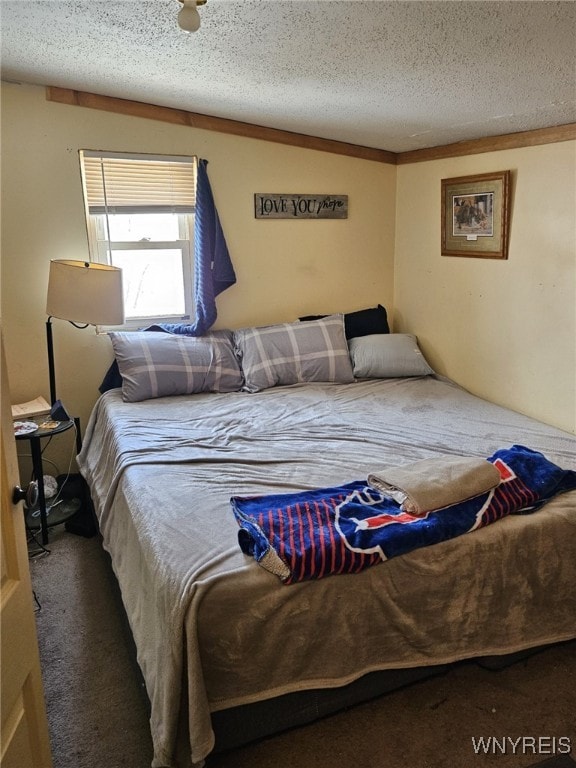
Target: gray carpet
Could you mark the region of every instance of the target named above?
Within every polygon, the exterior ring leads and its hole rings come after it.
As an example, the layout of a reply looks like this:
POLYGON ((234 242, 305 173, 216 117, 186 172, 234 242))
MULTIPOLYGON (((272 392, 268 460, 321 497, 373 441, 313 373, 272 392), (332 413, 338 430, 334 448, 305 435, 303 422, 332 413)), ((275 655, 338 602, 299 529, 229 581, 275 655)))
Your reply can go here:
POLYGON ((569 755, 563 754, 529 766, 529 768, 576 768, 576 764, 569 755))
MULTIPOLYGON (((509 739, 544 737, 544 750, 550 750, 560 737, 570 740, 571 754, 576 755, 576 641, 548 649, 497 673, 468 663, 457 665, 446 675, 414 685, 316 723, 228 753, 211 757, 206 768, 349 768, 356 765, 367 768, 528 768, 542 763, 547 768, 567 768, 571 764, 542 762, 552 758, 551 751, 535 752, 528 741, 514 752, 509 739), (473 748, 483 736, 485 750, 473 748)), ((55 768, 149 768, 152 754, 148 725, 147 702, 135 662, 132 641, 120 607, 116 584, 98 538, 86 539, 67 533, 60 527, 51 531, 50 555, 30 560, 33 586, 41 607, 36 616, 55 768)))
POLYGON ((148 724, 147 701, 135 664, 132 640, 122 612, 116 583, 98 537, 87 539, 69 534, 59 527, 52 530, 48 547, 50 554, 35 558, 30 562, 33 587, 41 608, 36 614, 38 635, 54 764, 57 768, 149 768, 152 750, 148 724))

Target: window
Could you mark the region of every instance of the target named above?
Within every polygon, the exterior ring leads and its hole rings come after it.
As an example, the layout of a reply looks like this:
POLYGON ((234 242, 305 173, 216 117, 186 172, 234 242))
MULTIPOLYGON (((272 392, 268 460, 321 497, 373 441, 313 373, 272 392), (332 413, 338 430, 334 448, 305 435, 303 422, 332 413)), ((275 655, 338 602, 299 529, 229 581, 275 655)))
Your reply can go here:
POLYGON ((92 260, 123 268, 123 278, 126 324, 136 326, 158 322, 190 322, 193 312, 193 241, 196 181, 196 158, 146 155, 127 155, 116 153, 81 151, 80 156, 85 200, 89 245, 92 260))

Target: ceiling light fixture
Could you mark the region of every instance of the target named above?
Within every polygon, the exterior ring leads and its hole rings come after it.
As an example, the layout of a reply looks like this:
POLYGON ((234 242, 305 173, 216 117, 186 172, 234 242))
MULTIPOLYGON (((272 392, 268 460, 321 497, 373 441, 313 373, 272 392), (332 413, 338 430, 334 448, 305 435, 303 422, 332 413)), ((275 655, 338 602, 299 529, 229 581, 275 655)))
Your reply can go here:
POLYGON ((188 32, 194 32, 199 29, 201 20, 197 8, 199 6, 205 5, 208 0, 178 0, 183 5, 178 15, 178 24, 183 31, 188 32))

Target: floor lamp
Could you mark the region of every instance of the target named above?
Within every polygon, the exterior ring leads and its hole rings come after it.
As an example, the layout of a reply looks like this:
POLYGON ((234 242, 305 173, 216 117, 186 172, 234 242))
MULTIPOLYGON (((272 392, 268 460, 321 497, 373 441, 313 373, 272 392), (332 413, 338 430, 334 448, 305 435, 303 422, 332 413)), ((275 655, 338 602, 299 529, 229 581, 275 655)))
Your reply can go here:
POLYGON ((85 328, 91 325, 121 325, 124 321, 124 312, 122 278, 122 272, 120 268, 93 262, 70 260, 51 260, 50 267, 46 311, 48 318, 46 324, 46 338, 47 342, 51 405, 57 401, 52 326, 52 317, 65 320, 79 328, 85 328))

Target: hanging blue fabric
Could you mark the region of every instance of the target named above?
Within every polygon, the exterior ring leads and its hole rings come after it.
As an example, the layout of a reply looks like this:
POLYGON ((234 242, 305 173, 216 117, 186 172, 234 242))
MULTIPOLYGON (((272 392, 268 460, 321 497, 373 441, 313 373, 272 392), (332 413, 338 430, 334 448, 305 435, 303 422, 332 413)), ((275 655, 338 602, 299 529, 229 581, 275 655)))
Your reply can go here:
POLYGON ((215 205, 206 168, 208 160, 198 159, 198 168, 196 197, 195 230, 194 292, 195 300, 196 318, 193 328, 194 335, 200 335, 206 332, 215 322, 217 315, 215 297, 236 282, 236 277, 215 205))

